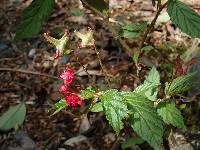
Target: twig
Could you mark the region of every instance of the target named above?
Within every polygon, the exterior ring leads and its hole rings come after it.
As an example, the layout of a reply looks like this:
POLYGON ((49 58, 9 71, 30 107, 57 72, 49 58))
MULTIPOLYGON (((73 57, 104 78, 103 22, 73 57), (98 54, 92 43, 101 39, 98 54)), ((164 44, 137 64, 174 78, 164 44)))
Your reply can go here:
POLYGON ((17 72, 28 74, 39 75, 39 76, 43 76, 54 79, 59 80, 61 79, 57 77, 52 75, 42 73, 31 71, 19 69, 11 68, 0 68, 0 71, 4 71, 17 72))
POLYGON ((87 73, 89 79, 91 79, 91 76, 87 70, 87 69, 79 60, 79 58, 75 51, 74 50, 74 55, 76 58, 76 59, 80 66, 82 66, 83 70, 87 73))
POLYGON ((93 46, 98 59, 100 65, 102 70, 105 75, 106 76, 107 76, 107 72, 103 65, 100 55, 99 56, 100 53, 97 49, 95 45, 93 46))
POLYGON ((143 36, 142 41, 140 47, 140 49, 143 47, 146 41, 148 35, 153 29, 158 18, 158 17, 163 9, 166 7, 167 3, 166 1, 163 5, 158 6, 158 10, 154 18, 149 26, 143 36))
POLYGON ((102 62, 101 58, 99 54, 99 52, 96 47, 95 44, 93 46, 96 54, 101 67, 102 71, 109 86, 110 86, 110 82, 108 77, 109 77, 108 73, 104 67, 104 66, 102 62))

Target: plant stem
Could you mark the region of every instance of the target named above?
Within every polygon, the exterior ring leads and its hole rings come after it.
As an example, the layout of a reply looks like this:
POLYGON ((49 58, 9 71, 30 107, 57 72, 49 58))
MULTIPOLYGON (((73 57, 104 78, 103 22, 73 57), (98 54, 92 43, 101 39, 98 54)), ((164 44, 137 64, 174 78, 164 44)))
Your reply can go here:
POLYGON ((109 29, 110 31, 113 35, 113 37, 117 39, 117 40, 123 48, 124 51, 128 54, 132 51, 133 51, 126 43, 122 38, 118 36, 118 34, 117 30, 113 27, 109 21, 109 15, 105 14, 104 14, 100 12, 96 9, 92 7, 88 4, 86 0, 81 0, 84 5, 89 9, 104 19, 104 22, 109 29))
POLYGON ((148 34, 152 31, 159 16, 162 10, 166 7, 167 3, 166 1, 163 5, 158 5, 158 10, 154 18, 149 26, 143 36, 141 44, 139 49, 141 49, 145 44, 148 34))
POLYGON ((100 53, 97 49, 95 45, 95 43, 93 46, 98 59, 100 65, 103 73, 108 84, 110 87, 110 82, 108 77, 109 77, 108 73, 105 68, 102 62, 100 55, 100 53))
POLYGON ((80 66, 82 66, 83 70, 87 73, 89 79, 91 79, 91 76, 87 70, 87 69, 79 60, 79 58, 75 51, 74 50, 74 55, 76 58, 76 59, 80 66))

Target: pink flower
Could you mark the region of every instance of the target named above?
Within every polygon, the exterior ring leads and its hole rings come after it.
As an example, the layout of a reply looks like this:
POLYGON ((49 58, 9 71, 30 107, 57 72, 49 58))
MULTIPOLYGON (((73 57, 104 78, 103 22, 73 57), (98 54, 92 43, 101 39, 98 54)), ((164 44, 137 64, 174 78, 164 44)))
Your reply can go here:
POLYGON ((67 102, 69 106, 76 107, 78 105, 82 105, 82 100, 78 97, 79 96, 73 93, 69 92, 68 92, 65 97, 66 101, 67 102))
POLYGON ((62 93, 67 91, 68 89, 69 91, 69 86, 65 85, 61 85, 59 89, 60 92, 62 93))
POLYGON ((60 74, 60 78, 61 78, 64 80, 64 84, 69 84, 73 81, 75 77, 74 78, 74 73, 72 69, 70 68, 65 68, 65 71, 60 74))

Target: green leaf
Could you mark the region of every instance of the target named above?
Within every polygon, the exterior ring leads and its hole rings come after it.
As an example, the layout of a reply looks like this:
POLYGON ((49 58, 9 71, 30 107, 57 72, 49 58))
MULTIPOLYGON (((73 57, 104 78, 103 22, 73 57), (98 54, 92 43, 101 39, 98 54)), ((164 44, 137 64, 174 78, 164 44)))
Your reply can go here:
POLYGON ((85 14, 83 10, 79 8, 73 8, 70 10, 73 15, 78 16, 84 16, 85 14))
POLYGON ((15 127, 23 124, 25 118, 26 112, 26 107, 24 103, 21 103, 17 105, 9 108, 0 118, 0 130, 6 131, 12 129, 10 128, 15 128, 15 127))
POLYGON ((137 63, 139 59, 139 53, 137 52, 133 54, 132 59, 135 63, 137 63))
POLYGON ((54 113, 49 116, 52 116, 56 114, 62 110, 63 109, 67 107, 68 105, 66 102, 66 100, 64 98, 62 99, 56 103, 54 105, 54 109, 55 109, 54 113))
POLYGON ((87 89, 81 90, 81 95, 82 95, 84 99, 90 99, 94 98, 94 94, 95 90, 92 86, 88 86, 90 87, 85 88, 87 89))
POLYGON ((128 116, 128 110, 124 99, 120 93, 116 89, 112 89, 104 92, 100 98, 103 106, 104 112, 105 110, 106 117, 110 124, 113 128, 117 135, 119 135, 120 130, 123 128, 123 124, 122 119, 123 119, 128 116))
POLYGON ((155 86, 145 92, 145 94, 147 97, 149 99, 153 101, 156 101, 157 99, 158 87, 160 84, 160 77, 159 73, 154 66, 149 73, 149 74, 144 82, 144 84, 147 83, 152 83, 153 86, 155 86))
POLYGON ((131 23, 128 24, 121 28, 124 30, 133 31, 134 32, 138 32, 145 29, 147 26, 147 22, 140 22, 140 23, 136 25, 131 23))
POLYGON ((156 101, 157 99, 158 87, 160 84, 160 77, 159 73, 154 66, 149 73, 149 74, 146 78, 146 79, 143 84, 137 87, 137 88, 133 91, 141 95, 145 95, 149 100, 156 101))
POLYGON ((174 101, 170 100, 171 101, 168 101, 160 103, 157 109, 158 114, 162 117, 163 121, 167 124, 171 124, 176 127, 181 128, 185 130, 186 130, 186 128, 184 124, 183 118, 179 109, 177 109, 174 101))
POLYGON ((167 83, 165 83, 166 87, 165 85, 165 91, 166 95, 172 96, 173 95, 189 90, 190 88, 194 86, 194 82, 192 80, 194 76, 197 73, 191 73, 193 74, 189 74, 180 76, 173 80, 171 84, 167 83))
POLYGON ((104 1, 105 0, 81 0, 84 4, 84 1, 86 2, 92 7, 102 13, 107 12, 108 12, 109 8, 109 4, 104 1))
POLYGON ((22 20, 19 25, 16 32, 15 40, 18 41, 23 39, 32 37, 34 35, 38 34, 40 31, 42 27, 43 22, 45 21, 52 12, 54 7, 54 0, 33 0, 31 4, 25 9, 22 16, 22 20))
POLYGON ((102 103, 100 102, 99 102, 95 103, 95 105, 91 108, 91 112, 98 112, 103 111, 102 103))
POLYGON ((182 2, 178 0, 169 0, 168 3, 167 11, 173 23, 177 26, 184 32, 193 37, 200 37, 200 25, 199 27, 200 21, 200 16, 193 10, 185 4, 182 2))
POLYGON ((144 140, 142 138, 138 137, 130 137, 126 138, 126 139, 122 145, 122 148, 123 150, 129 148, 133 147, 134 145, 138 145, 144 143, 144 140))
POLYGON ((121 36, 127 38, 132 38, 139 37, 140 33, 140 31, 144 30, 147 26, 147 23, 145 22, 139 22, 141 23, 137 25, 130 23, 122 27, 119 33, 120 35, 121 36))
POLYGON ((149 52, 155 48, 151 45, 148 45, 144 47, 140 50, 143 51, 144 51, 148 53, 149 52))
POLYGON ((130 118, 129 122, 134 131, 136 131, 139 136, 143 139, 147 141, 153 148, 158 149, 162 149, 162 138, 164 130, 163 127, 162 123, 163 123, 155 108, 153 105, 153 102, 149 100, 145 97, 138 94, 134 92, 123 92, 122 94, 126 100, 128 104, 128 109, 133 113, 130 117, 130 118))
POLYGON ((126 30, 124 30, 120 33, 121 37, 128 38, 134 38, 139 37, 139 32, 130 31, 126 30))

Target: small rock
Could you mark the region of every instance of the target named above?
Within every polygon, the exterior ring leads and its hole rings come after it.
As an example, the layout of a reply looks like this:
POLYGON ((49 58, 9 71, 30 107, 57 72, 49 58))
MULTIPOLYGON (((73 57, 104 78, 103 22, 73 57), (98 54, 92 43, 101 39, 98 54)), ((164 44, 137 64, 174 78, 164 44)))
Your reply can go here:
POLYGON ((79 132, 82 133, 90 129, 91 126, 90 125, 87 115, 85 115, 82 120, 81 123, 80 127, 79 132))
POLYGON ((34 48, 30 50, 28 54, 28 56, 29 58, 33 58, 36 53, 36 49, 34 48))
POLYGON ((87 138, 85 136, 81 135, 71 138, 64 142, 64 145, 75 147, 73 146, 77 145, 82 142, 87 140, 87 138))

